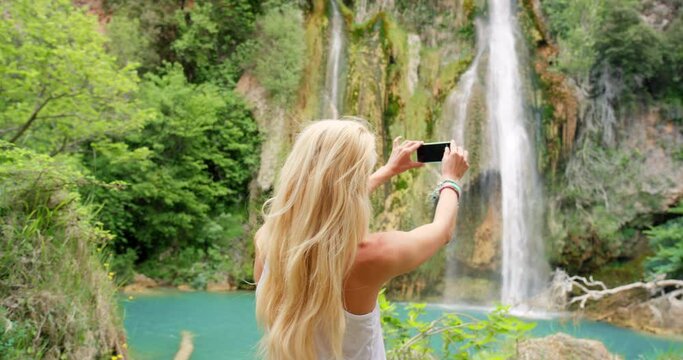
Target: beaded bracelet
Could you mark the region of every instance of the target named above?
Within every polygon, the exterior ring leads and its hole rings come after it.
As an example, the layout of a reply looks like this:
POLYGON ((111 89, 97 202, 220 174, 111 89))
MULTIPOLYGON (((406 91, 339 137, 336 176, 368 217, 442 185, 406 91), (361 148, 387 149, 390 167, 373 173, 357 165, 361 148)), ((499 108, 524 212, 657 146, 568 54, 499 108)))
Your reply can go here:
POLYGON ((460 193, 457 188, 449 184, 443 184, 439 189, 439 195, 445 189, 451 189, 455 192, 458 197, 459 200, 460 196, 460 193))
POLYGON ((445 179, 438 185, 440 186, 444 184, 452 184, 457 190, 459 196, 462 192, 462 189, 459 184, 458 185, 456 181, 449 179, 445 179))
POLYGON ((461 189, 459 185, 452 180, 444 180, 438 184, 436 188, 430 193, 430 198, 435 204, 438 200, 441 192, 444 188, 449 188, 455 191, 457 195, 459 201, 461 194, 461 189))

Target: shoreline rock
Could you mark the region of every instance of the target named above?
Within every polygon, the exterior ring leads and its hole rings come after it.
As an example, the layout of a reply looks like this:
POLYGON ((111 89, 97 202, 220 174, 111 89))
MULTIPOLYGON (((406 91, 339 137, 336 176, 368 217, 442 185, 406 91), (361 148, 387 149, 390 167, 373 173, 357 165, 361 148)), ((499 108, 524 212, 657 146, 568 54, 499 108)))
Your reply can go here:
POLYGON ((588 310, 585 314, 590 319, 609 323, 613 325, 638 331, 659 335, 672 336, 683 339, 683 301, 678 299, 664 296, 636 303, 619 304, 615 306, 603 307, 599 307, 588 310))
POLYGON ((133 282, 123 287, 121 291, 126 294, 140 294, 151 293, 155 289, 160 286, 158 282, 144 275, 139 273, 135 273, 133 280, 133 282))
POLYGON ((222 293, 230 292, 238 290, 237 286, 227 281, 208 282, 205 289, 197 289, 188 284, 181 284, 177 286, 172 286, 153 279, 148 277, 143 274, 136 273, 131 283, 121 288, 120 291, 126 295, 147 294, 152 294, 161 289, 174 289, 182 292, 207 291, 207 292, 222 293))
POLYGON ((562 360, 572 360, 576 359, 587 360, 618 360, 622 359, 621 357, 610 353, 602 342, 596 340, 576 338, 561 332, 541 338, 534 338, 521 341, 518 343, 516 360, 543 360, 547 359, 562 360))

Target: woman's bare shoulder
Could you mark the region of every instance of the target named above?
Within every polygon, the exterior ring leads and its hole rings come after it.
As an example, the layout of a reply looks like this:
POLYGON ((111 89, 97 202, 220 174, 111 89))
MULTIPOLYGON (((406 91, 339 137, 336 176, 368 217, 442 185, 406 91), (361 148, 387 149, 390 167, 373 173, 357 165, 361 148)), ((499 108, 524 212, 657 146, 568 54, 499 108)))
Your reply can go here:
POLYGON ((368 275, 376 279, 373 280, 383 282, 389 280, 391 272, 392 256, 392 251, 391 242, 387 233, 372 233, 359 245, 353 267, 353 272, 362 276, 367 279, 368 275))

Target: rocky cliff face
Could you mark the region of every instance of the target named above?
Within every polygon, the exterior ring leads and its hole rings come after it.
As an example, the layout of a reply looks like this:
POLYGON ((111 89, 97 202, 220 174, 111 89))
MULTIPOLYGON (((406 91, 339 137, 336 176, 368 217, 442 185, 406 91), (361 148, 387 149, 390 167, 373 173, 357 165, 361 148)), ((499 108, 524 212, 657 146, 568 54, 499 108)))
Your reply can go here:
MULTIPOLYGON (((578 82, 555 67, 557 56, 564 51, 548 30, 548 21, 538 0, 518 1, 516 11, 525 41, 520 48, 528 109, 533 115, 529 122, 543 184, 543 237, 551 265, 569 268, 571 272, 589 272, 613 260, 634 258, 644 242, 640 231, 655 222, 658 215, 683 196, 682 136, 680 124, 651 101, 628 105, 620 99, 618 81, 608 75, 591 77, 578 82)), ((443 140, 453 136, 451 102, 463 94, 464 74, 476 61, 486 65, 488 53, 477 55, 477 21, 485 22, 489 6, 485 0, 379 1, 338 1, 344 24, 344 107, 341 114, 365 117, 378 135, 378 150, 385 158, 390 151, 391 139, 397 136, 427 140, 443 140)), ((492 155, 487 153, 486 101, 484 93, 485 65, 481 65, 472 72, 463 132, 469 135, 466 142, 473 159, 457 233, 470 241, 458 245, 457 251, 443 253, 417 272, 397 280, 391 288, 401 294, 442 294, 449 263, 457 264, 458 272, 466 276, 460 282, 487 296, 496 292, 488 282, 500 276, 501 249, 500 176, 481 165, 492 155)), ((330 1, 312 0, 306 18, 307 66, 297 103, 286 109, 275 108, 249 75, 244 76, 238 87, 255 107, 255 114, 265 132, 261 169, 256 181, 260 192, 268 190, 300 124, 323 116, 322 108, 332 9, 330 1)), ((403 174, 372 197, 376 212, 373 229, 395 228, 408 229, 428 220, 431 212, 425 198, 439 168, 431 165, 422 171, 403 174)), ((673 20, 666 1, 646 1, 641 18, 659 32, 673 20)))

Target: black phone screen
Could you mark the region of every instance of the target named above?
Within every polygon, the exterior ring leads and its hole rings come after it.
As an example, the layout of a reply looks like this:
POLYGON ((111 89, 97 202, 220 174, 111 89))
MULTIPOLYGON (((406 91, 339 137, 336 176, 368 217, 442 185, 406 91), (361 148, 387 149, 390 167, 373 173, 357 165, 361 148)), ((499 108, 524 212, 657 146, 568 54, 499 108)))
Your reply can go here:
POLYGON ((431 162, 440 162, 443 157, 445 147, 450 147, 450 142, 438 142, 434 143, 426 143, 421 146, 417 149, 417 161, 422 163, 431 162))

